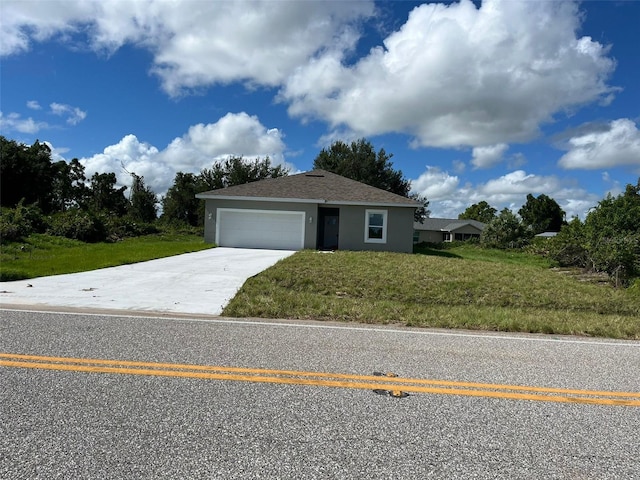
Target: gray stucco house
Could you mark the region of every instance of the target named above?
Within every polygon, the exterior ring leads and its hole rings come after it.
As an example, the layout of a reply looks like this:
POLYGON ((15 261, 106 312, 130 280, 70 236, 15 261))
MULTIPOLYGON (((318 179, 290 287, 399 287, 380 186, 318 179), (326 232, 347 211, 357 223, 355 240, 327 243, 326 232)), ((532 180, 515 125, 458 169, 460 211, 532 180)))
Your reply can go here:
POLYGON ((414 231, 413 242, 416 243, 426 242, 431 243, 437 243, 457 241, 463 241, 479 237, 487 224, 474 220, 451 219, 441 218, 426 218, 422 223, 414 222, 414 231))
POLYGON ((283 177, 266 179, 251 183, 200 193, 196 197, 205 200, 205 242, 232 247, 299 250, 304 249, 333 250, 337 249, 412 252, 413 247, 412 236, 415 209, 421 206, 418 202, 323 170, 315 170, 283 177))

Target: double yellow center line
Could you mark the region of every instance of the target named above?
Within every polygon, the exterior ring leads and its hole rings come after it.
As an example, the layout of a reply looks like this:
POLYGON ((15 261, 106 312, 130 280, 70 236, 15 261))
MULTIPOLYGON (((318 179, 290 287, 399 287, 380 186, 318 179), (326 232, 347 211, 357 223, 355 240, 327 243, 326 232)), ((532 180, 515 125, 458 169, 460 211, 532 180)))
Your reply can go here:
POLYGON ((506 399, 616 406, 640 406, 640 392, 622 392, 582 390, 451 381, 407 378, 388 376, 262 369, 145 362, 117 360, 73 358, 0 353, 0 366, 9 367, 79 372, 193 378, 198 379, 327 387, 413 393, 454 395, 506 399))

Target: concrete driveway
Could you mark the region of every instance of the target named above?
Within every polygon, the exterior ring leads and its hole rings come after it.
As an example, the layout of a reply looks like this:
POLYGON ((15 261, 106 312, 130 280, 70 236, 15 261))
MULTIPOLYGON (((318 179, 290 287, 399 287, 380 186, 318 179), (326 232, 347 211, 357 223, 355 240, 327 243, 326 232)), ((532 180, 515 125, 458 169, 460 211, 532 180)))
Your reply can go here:
POLYGON ((278 261, 295 253, 291 251, 224 248, 221 247, 134 264, 78 273, 0 283, 0 307, 59 307, 110 310, 145 311, 157 313, 175 313, 219 315, 247 279, 270 267, 278 261))

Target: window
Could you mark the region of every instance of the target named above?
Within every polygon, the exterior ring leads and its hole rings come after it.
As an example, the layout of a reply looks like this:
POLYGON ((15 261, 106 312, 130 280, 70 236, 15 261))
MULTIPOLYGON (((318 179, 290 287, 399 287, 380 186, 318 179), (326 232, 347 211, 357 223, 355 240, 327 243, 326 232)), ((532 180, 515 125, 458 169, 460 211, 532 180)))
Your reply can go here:
POLYGON ((365 215, 365 243, 386 243, 387 233, 387 210, 366 210, 365 215))
POLYGON ((465 234, 460 233, 456 233, 455 236, 455 240, 458 241, 465 241, 476 238, 479 238, 480 236, 479 234, 475 234, 463 233, 465 234))
POLYGON ((413 237, 413 242, 414 244, 419 242, 420 238, 420 231, 418 230, 414 230, 413 237))

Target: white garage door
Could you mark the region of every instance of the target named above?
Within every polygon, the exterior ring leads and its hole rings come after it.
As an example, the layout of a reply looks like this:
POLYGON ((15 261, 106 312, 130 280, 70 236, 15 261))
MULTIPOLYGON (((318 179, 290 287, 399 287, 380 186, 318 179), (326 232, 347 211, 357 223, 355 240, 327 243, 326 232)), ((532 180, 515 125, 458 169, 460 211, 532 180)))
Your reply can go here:
POLYGON ((304 212, 263 210, 221 209, 217 209, 216 242, 219 246, 230 247, 299 250, 304 247, 304 228, 305 216, 304 212))

